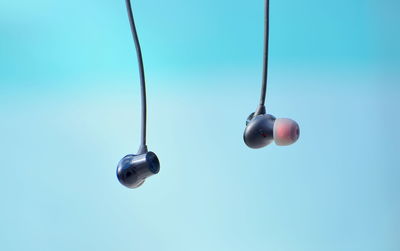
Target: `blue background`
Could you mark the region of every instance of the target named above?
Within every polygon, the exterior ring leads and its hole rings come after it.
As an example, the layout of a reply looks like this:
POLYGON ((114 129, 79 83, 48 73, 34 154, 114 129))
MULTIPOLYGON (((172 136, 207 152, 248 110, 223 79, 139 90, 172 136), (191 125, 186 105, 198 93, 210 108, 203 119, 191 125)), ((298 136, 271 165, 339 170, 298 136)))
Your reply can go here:
POLYGON ((161 172, 135 191, 120 186, 115 176, 116 163, 126 154, 136 152, 139 140, 140 108, 138 71, 124 1, 103 1, 0 0, 0 250, 183 250, 362 251, 400 251, 400 168, 399 69, 400 65, 399 0, 271 1, 270 79, 268 93, 268 111, 279 117, 293 117, 301 126, 301 139, 291 147, 270 146, 259 150, 248 149, 242 141, 245 119, 257 106, 261 78, 263 1, 202 0, 134 1, 134 10, 143 51, 148 82, 149 110, 149 148, 158 154, 161 161, 161 172))

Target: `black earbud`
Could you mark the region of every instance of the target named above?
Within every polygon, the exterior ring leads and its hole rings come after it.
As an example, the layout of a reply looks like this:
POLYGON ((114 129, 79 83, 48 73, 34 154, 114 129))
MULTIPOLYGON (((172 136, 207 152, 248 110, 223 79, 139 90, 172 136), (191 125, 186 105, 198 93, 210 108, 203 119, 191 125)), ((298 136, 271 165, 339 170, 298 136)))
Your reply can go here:
POLYGON ((287 118, 280 118, 276 119, 273 115, 263 113, 258 115, 252 114, 247 118, 246 126, 243 137, 245 144, 251 148, 261 148, 268 145, 274 141, 278 145, 286 146, 295 143, 298 139, 300 135, 300 131, 299 126, 295 121, 287 118))
POLYGON ((269 38, 269 0, 265 0, 265 14, 264 37, 264 49, 263 72, 260 103, 256 111, 247 118, 246 127, 243 136, 245 144, 251 148, 260 148, 268 145, 274 141, 278 145, 289 145, 294 143, 298 140, 300 133, 299 125, 293 120, 286 118, 280 118, 276 119, 273 115, 266 114, 265 103, 267 86, 269 38))
POLYGON ((151 152, 147 152, 142 154, 136 155, 131 154, 124 157, 119 163, 117 169, 117 176, 120 183, 125 186, 129 188, 136 188, 143 184, 146 178, 158 173, 160 169, 160 164, 158 159, 155 153, 151 152))
POLYGON ((146 139, 146 117, 147 113, 146 94, 146 88, 144 68, 140 45, 134 21, 130 0, 125 0, 132 34, 136 50, 138 62, 140 79, 142 108, 141 115, 141 144, 138 152, 136 155, 130 154, 121 159, 118 164, 116 172, 119 182, 123 185, 129 188, 136 188, 142 185, 146 178, 158 173, 160 169, 160 163, 156 154, 147 150, 146 139))

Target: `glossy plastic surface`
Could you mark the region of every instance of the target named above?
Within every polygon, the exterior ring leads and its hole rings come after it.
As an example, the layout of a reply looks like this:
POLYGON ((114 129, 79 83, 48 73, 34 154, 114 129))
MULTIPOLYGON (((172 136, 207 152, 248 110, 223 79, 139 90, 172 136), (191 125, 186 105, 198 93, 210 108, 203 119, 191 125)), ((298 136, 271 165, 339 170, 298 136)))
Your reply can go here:
POLYGON ((158 173, 160 169, 160 164, 158 159, 155 153, 151 152, 148 152, 143 154, 137 155, 133 155, 133 154, 125 156, 119 163, 117 167, 117 176, 120 183, 125 186, 129 188, 136 188, 143 184, 146 178, 158 173))
MULTIPOLYGON (((245 144, 251 148, 255 148, 255 149, 263 147, 269 144, 273 141, 273 133, 274 123, 276 118, 274 116, 267 114, 261 114, 263 115, 258 115, 254 117, 249 121, 247 123, 244 133, 243 137, 245 144)), ((249 119, 251 115, 250 114, 249 119)))

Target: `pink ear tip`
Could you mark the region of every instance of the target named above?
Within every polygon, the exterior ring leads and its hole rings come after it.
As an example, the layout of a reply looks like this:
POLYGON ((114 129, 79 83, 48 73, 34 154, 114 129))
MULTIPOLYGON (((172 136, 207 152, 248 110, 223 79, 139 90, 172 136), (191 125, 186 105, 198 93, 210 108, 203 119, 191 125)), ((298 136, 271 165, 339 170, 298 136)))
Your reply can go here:
POLYGON ((273 132, 274 136, 275 144, 284 146, 289 145, 295 143, 298 139, 300 135, 300 129, 298 124, 293 120, 286 118, 281 118, 276 119, 273 132))

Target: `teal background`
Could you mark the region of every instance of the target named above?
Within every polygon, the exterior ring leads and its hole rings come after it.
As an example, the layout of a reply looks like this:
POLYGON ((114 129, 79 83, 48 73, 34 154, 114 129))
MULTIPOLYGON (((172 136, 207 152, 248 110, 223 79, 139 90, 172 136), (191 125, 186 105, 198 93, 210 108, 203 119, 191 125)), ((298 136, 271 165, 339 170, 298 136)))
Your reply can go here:
POLYGON ((261 78, 263 1, 202 0, 133 1, 142 46, 148 83, 149 127, 148 141, 150 149, 158 154, 161 161, 161 172, 135 191, 120 186, 115 176, 116 164, 125 155, 138 149, 140 112, 138 71, 124 1, 71 1, 29 0, 13 1, 0 0, 0 250, 154 250, 179 251, 194 250, 353 251, 400 251, 400 169, 399 69, 400 63, 399 0, 271 1, 270 72, 268 94, 268 110, 276 116, 295 118, 301 126, 301 139, 291 147, 269 146, 259 150, 248 149, 242 141, 245 119, 257 106, 261 78))

